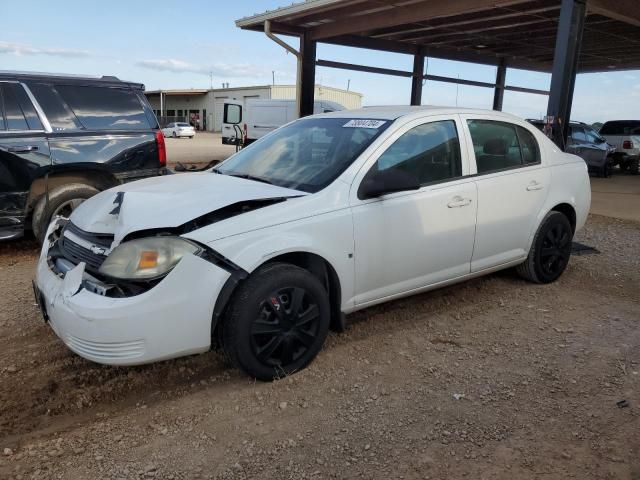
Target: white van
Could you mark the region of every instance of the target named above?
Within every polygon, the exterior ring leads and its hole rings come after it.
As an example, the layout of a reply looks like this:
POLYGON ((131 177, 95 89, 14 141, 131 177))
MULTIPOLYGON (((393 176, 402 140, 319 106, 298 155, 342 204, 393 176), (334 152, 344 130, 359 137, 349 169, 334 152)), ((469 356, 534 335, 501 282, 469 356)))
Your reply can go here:
MULTIPOLYGON (((222 144, 235 144, 235 140, 241 132, 246 131, 245 144, 248 144, 264 136, 277 128, 298 118, 295 100, 248 99, 243 108, 242 102, 232 101, 224 103, 224 112, 222 130, 222 144)), ((314 102, 314 114, 321 113, 326 113, 345 110, 343 106, 335 102, 322 100, 314 102)))

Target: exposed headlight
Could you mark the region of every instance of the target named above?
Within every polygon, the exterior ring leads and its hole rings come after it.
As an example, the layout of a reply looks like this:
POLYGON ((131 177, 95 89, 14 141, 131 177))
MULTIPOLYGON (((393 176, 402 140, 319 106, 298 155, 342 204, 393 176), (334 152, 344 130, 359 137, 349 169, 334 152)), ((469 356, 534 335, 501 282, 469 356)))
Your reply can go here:
POLYGON ((155 278, 163 275, 170 271, 186 254, 198 254, 202 249, 193 243, 178 237, 166 236, 168 237, 153 237, 128 241, 119 245, 112 251, 99 269, 99 272, 110 277, 129 280, 146 280, 155 278))

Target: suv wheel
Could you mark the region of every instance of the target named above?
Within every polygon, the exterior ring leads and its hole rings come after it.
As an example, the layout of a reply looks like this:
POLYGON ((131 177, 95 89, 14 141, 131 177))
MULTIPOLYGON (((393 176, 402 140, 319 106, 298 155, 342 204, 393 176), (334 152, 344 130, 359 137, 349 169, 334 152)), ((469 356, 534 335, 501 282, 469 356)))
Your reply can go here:
POLYGON ((54 189, 49 192, 49 198, 47 203, 46 195, 41 196, 34 209, 32 217, 32 227, 34 234, 41 244, 44 240, 44 236, 51 221, 56 216, 62 216, 68 218, 75 209, 85 200, 98 193, 98 190, 88 185, 82 184, 68 184, 54 189))
POLYGON ((636 175, 640 174, 640 158, 636 157, 628 161, 628 169, 631 174, 636 175))
POLYGON ((330 318, 330 308, 328 294, 319 280, 309 272, 294 265, 275 263, 261 268, 240 286, 233 299, 222 326, 222 341, 224 352, 235 365, 249 375, 260 380, 269 381, 289 375, 307 366, 321 350, 329 330, 330 318))
POLYGON ((517 267, 518 274, 525 279, 535 283, 550 283, 558 279, 567 267, 571 254, 573 232, 570 222, 564 214, 551 210, 543 220, 534 238, 526 261, 517 267))

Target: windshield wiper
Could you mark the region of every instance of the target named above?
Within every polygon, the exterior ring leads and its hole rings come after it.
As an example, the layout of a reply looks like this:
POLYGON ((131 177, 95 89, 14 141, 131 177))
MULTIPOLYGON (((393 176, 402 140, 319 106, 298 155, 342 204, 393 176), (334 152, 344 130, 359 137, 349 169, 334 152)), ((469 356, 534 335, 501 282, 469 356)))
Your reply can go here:
MULTIPOLYGON (((230 173, 225 174, 234 177, 246 179, 264 183, 271 185, 274 183, 270 181, 261 177, 255 176, 248 174, 230 173)), ((219 172, 217 173, 221 173, 223 172, 219 172)))

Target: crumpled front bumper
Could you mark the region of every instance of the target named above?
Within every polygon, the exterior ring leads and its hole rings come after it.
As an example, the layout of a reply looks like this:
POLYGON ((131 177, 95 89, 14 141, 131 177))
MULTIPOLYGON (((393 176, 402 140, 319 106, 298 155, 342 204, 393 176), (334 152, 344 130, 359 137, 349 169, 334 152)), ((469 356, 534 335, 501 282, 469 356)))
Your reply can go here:
POLYGON ((84 274, 84 262, 78 265, 61 278, 50 269, 47 259, 48 247, 45 243, 38 262, 36 282, 49 323, 54 331, 72 351, 85 358, 95 362, 112 365, 137 365, 206 351, 210 348, 213 312, 217 296, 231 274, 202 258, 192 255, 185 256, 171 272, 156 286, 139 295, 125 298, 113 298, 94 293, 81 286, 84 274))

